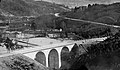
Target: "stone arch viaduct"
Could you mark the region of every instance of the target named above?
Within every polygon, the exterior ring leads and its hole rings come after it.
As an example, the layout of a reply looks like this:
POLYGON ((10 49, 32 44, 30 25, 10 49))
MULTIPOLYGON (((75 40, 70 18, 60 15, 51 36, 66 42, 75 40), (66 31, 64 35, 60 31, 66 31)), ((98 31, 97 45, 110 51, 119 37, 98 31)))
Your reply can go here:
POLYGON ((34 50, 29 52, 23 53, 21 54, 25 54, 24 55, 31 58, 37 61, 45 66, 54 69, 52 68, 56 69, 61 68, 59 67, 63 66, 67 65, 66 61, 68 57, 67 58, 67 53, 68 55, 70 51, 74 51, 73 52, 77 50, 77 52, 78 50, 80 54, 84 53, 86 50, 84 44, 89 42, 86 41, 92 42, 90 43, 97 41, 102 41, 106 38, 99 38, 97 39, 83 40, 70 43, 66 43, 58 44, 49 45, 45 46, 47 48, 42 47, 34 49, 32 49, 34 50))
POLYGON ((64 59, 66 54, 67 55, 70 51, 72 51, 73 48, 79 49, 80 52, 85 52, 85 50, 84 45, 80 44, 80 45, 75 43, 73 44, 71 44, 63 45, 52 48, 45 49, 33 52, 23 54, 37 61, 47 67, 58 69, 59 68, 66 63, 65 62, 64 60, 66 59, 64 59), (32 58, 31 56, 32 54, 32 58))

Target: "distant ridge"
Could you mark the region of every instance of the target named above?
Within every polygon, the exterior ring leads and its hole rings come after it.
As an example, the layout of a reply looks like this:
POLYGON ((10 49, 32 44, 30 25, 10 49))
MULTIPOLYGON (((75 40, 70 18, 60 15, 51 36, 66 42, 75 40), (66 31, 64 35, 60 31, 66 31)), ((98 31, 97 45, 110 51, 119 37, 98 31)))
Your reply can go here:
POLYGON ((116 2, 118 3, 108 4, 109 5, 103 4, 92 4, 90 5, 89 3, 88 7, 87 7, 82 10, 81 9, 80 7, 74 9, 73 11, 66 13, 62 14, 65 15, 67 17, 80 19, 84 20, 97 22, 104 23, 112 25, 120 25, 119 22, 120 24, 120 9, 119 11, 120 7, 120 2, 116 2))
MULTIPOLYGON (((69 6, 69 7, 82 6, 84 5, 84 6, 87 6, 88 4, 94 4, 94 3, 98 3, 98 4, 109 4, 109 3, 120 2, 120 0, 43 0, 43 1, 54 2, 55 3, 63 4, 69 6)), ((38 1, 38 0, 37 0, 38 1)), ((40 0, 39 1, 40 1, 40 0)))
POLYGON ((39 1, 29 0, 1 0, 0 5, 0 13, 4 13, 4 16, 6 14, 7 15, 11 14, 17 16, 38 16, 44 14, 53 13, 66 11, 66 9, 62 7, 65 7, 57 4, 55 4, 43 1, 39 1))

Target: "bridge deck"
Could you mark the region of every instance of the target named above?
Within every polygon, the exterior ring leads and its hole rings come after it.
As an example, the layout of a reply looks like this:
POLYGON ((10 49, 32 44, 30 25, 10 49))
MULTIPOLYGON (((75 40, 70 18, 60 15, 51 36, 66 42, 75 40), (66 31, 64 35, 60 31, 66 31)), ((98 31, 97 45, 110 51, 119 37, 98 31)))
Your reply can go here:
POLYGON ((47 45, 39 46, 35 46, 31 47, 18 50, 12 51, 9 53, 7 53, 0 55, 0 57, 5 57, 6 56, 22 53, 20 54, 25 54, 38 51, 43 50, 51 49, 54 48, 61 47, 74 44, 76 43, 79 44, 91 44, 93 42, 98 41, 102 41, 106 39, 108 37, 103 37, 105 38, 96 38, 83 40, 75 41, 68 42, 64 42, 57 44, 59 43, 47 45))

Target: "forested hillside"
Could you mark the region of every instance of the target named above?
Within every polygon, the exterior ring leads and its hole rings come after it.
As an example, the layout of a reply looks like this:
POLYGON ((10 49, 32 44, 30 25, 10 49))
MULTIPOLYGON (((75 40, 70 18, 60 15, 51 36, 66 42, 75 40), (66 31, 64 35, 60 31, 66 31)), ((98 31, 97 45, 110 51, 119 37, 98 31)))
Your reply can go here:
POLYGON ((36 29, 42 29, 40 28, 45 29, 61 29, 67 33, 74 33, 80 37, 85 38, 101 37, 109 36, 112 35, 116 34, 119 30, 120 29, 115 28, 102 25, 95 24, 82 22, 78 21, 69 20, 62 18, 57 17, 59 18, 57 18, 53 15, 44 15, 42 16, 41 16, 37 18, 33 21, 36 25, 36 29))
POLYGON ((120 3, 115 3, 107 5, 105 4, 94 4, 90 5, 92 4, 87 5, 89 6, 83 9, 80 8, 82 7, 75 7, 73 11, 65 13, 63 13, 63 15, 68 17, 82 19, 83 20, 87 20, 96 22, 100 22, 108 24, 120 25, 119 22, 120 24, 120 3))
POLYGON ((68 9, 66 8, 65 7, 60 5, 47 2, 43 1, 39 1, 29 0, 1 0, 0 5, 0 13, 3 15, 7 15, 11 14, 15 16, 37 16, 45 14, 53 13, 66 11, 68 9))
MULTIPOLYGON (((73 53, 74 56, 73 57, 75 58, 71 59, 69 59, 68 62, 72 63, 70 64, 71 66, 69 70, 79 70, 77 69, 81 70, 81 68, 85 65, 88 69, 89 70, 111 70, 109 69, 114 70, 119 70, 120 68, 119 63, 120 65, 120 59, 119 61, 120 55, 119 57, 120 53, 120 46, 119 48, 120 44, 120 33, 115 34, 117 35, 112 36, 104 41, 97 44, 94 44, 88 47, 87 46, 87 50, 85 54, 79 55, 80 54, 73 53), (74 55, 75 54, 77 55, 74 55), (73 60, 74 59, 74 62, 73 60)), ((77 48, 76 49, 77 51, 77 48)))
MULTIPOLYGON (((35 23, 36 29, 62 29, 67 33, 74 33, 79 36, 83 38, 87 38, 100 37, 112 35, 117 33, 118 31, 118 29, 110 27, 94 24, 89 23, 81 22, 70 20, 64 19, 60 17, 54 17, 56 16, 49 14, 51 13, 55 13, 60 12, 58 13, 65 12, 61 15, 66 16, 68 17, 81 19, 86 20, 98 22, 101 22, 109 24, 115 24, 119 25, 119 19, 120 15, 119 8, 120 8, 119 3, 116 3, 108 5, 100 4, 88 5, 88 8, 84 7, 82 10, 81 7, 77 7, 71 11, 70 12, 66 12, 69 9, 62 5, 56 4, 43 1, 25 0, 2 0, 0 4, 0 9, 1 19, 5 20, 6 17, 4 16, 7 16, 7 20, 8 19, 10 18, 6 15, 16 16, 40 16, 36 18, 34 18, 34 20, 28 22, 28 23, 35 23)), ((15 19, 13 17, 13 21, 15 21, 17 23, 15 19)), ((22 20, 21 23, 23 23, 22 20)), ((22 19, 24 19, 23 17, 22 19)), ((21 20, 20 18, 19 20, 21 20)))

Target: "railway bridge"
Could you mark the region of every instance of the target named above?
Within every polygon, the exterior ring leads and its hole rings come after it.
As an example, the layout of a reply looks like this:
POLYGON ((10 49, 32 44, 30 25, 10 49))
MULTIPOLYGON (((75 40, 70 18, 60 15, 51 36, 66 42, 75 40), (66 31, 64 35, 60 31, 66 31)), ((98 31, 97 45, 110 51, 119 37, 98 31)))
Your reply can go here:
POLYGON ((86 48, 85 46, 86 44, 90 44, 97 41, 102 41, 108 38, 106 37, 103 38, 97 38, 82 40, 69 42, 65 42, 54 44, 40 46, 36 46, 29 48, 25 48, 22 50, 17 50, 12 52, 8 54, 0 55, 0 57, 4 57, 9 55, 18 54, 19 54, 19 53, 24 55, 32 59, 33 59, 47 67, 51 68, 51 69, 55 68, 53 69, 57 69, 61 67, 61 66, 65 66, 67 65, 66 60, 66 58, 68 58, 66 55, 70 53, 72 50, 73 52, 77 50, 81 54, 85 52, 86 52, 86 48))
POLYGON ((74 52, 74 50, 80 51, 79 52, 80 54, 84 53, 86 50, 86 46, 84 45, 89 44, 90 44, 96 41, 102 41, 106 39, 106 37, 104 38, 98 38, 86 40, 81 40, 73 42, 67 43, 62 43, 49 45, 43 46, 33 49, 33 51, 23 53, 24 55, 33 59, 37 61, 47 67, 52 68, 58 69, 59 68, 62 66, 63 66, 67 65, 66 60, 67 57, 68 59, 67 55, 72 51, 74 52))

